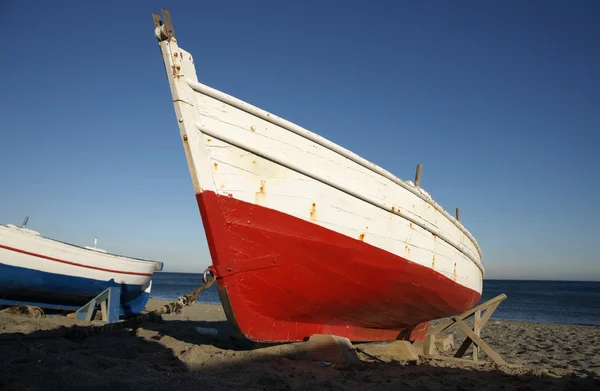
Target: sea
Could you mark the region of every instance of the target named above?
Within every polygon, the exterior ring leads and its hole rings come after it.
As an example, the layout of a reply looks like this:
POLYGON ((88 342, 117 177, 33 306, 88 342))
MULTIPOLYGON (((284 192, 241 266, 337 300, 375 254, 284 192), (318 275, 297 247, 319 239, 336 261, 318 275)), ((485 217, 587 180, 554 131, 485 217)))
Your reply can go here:
MULTIPOLYGON (((503 293, 507 295, 507 299, 503 301, 493 314, 491 319, 571 324, 600 325, 600 282, 558 281, 504 280, 484 280, 481 303, 503 293)), ((159 272, 154 276, 151 296, 156 299, 173 300, 194 290, 202 280, 202 274, 159 272)), ((221 303, 215 285, 200 294, 198 302, 215 303, 221 303)))

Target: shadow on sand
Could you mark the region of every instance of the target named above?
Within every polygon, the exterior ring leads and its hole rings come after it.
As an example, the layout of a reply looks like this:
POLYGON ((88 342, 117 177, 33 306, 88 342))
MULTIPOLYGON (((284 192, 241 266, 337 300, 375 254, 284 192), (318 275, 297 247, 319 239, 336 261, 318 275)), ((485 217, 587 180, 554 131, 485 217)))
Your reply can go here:
POLYGON ((541 372, 510 374, 497 369, 478 370, 466 368, 452 368, 423 365, 403 365, 397 362, 366 362, 363 369, 344 369, 328 366, 322 367, 319 362, 293 359, 281 354, 277 346, 259 348, 235 339, 227 322, 221 321, 214 322, 174 320, 167 320, 162 323, 145 324, 139 330, 114 332, 94 335, 77 342, 60 336, 50 336, 47 331, 35 331, 28 334, 14 333, 0 333, 0 389, 11 390, 112 390, 189 390, 237 389, 268 390, 387 390, 408 389, 429 390, 446 389, 479 390, 485 389, 496 390, 514 389, 525 390, 585 390, 600 389, 600 381, 591 376, 584 378, 571 375, 558 378, 541 372), (197 327, 216 328, 219 332, 217 337, 205 336, 196 331, 197 327))

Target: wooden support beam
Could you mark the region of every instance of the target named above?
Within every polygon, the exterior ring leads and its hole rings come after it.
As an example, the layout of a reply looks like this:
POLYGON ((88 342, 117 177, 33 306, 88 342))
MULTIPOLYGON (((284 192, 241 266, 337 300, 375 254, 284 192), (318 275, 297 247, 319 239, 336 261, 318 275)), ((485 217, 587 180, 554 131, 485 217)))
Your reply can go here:
POLYGON ((154 13, 152 14, 153 18, 154 26, 156 27, 160 27, 162 24, 161 18, 160 14, 154 13))
POLYGON ((171 38, 175 38, 175 33, 170 13, 171 12, 167 9, 162 8, 161 10, 165 27, 166 27, 166 32, 169 39, 171 38))
POLYGON ((467 326, 462 320, 458 320, 456 323, 458 327, 459 327, 464 331, 468 338, 486 353, 493 361, 499 365, 506 365, 506 362, 488 345, 467 326))
MULTIPOLYGON (((492 314, 501 302, 492 303, 481 317, 479 324, 479 330, 484 327, 487 322, 490 318, 492 314)), ((468 337, 461 345, 454 357, 462 357, 470 346, 473 341, 468 337)))
POLYGON ((101 309, 102 320, 106 321, 108 318, 108 313, 107 308, 106 301, 102 301, 100 305, 101 309))
POLYGON ((419 359, 417 350, 410 341, 396 340, 389 342, 370 342, 358 344, 356 347, 356 351, 375 357, 380 356, 387 357, 402 361, 414 361, 419 359))
POLYGON ((101 312, 103 321, 109 323, 119 322, 120 307, 121 287, 119 286, 111 286, 92 299, 85 305, 77 310, 74 315, 74 319, 90 321, 93 319, 96 310, 96 306, 100 305, 101 312))
MULTIPOLYGON (((506 299, 506 294, 501 294, 490 300, 477 306, 472 309, 452 318, 436 327, 430 330, 424 340, 428 342, 428 336, 438 334, 452 326, 456 325, 466 334, 466 338, 454 355, 453 359, 461 359, 469 347, 473 344, 473 362, 479 363, 480 359, 479 355, 480 351, 485 352, 497 365, 507 365, 503 358, 480 338, 482 329, 488 321, 493 313, 502 301, 506 299), (472 329, 463 321, 471 316, 474 316, 474 324, 472 329)), ((425 350, 425 356, 431 358, 436 358, 441 357, 433 352, 425 350)))
POLYGON ((414 182, 416 187, 419 187, 420 185, 421 174, 422 168, 422 164, 418 164, 417 167, 415 177, 415 182, 414 182))
POLYGON ((424 354, 427 355, 436 355, 439 353, 438 352, 435 346, 436 339, 436 335, 434 334, 428 334, 425 336, 424 345, 424 354))
MULTIPOLYGON (((462 320, 467 318, 473 315, 476 311, 492 307, 490 306, 495 303, 499 303, 508 297, 504 294, 500 294, 494 298, 473 308, 472 309, 454 317, 447 321, 430 330, 427 334, 437 334, 441 333, 448 328, 454 324, 456 319, 462 320)), ((498 306, 496 305, 494 309, 498 306)))
MULTIPOLYGON (((481 324, 481 311, 477 311, 474 315, 474 334, 479 337, 480 337, 481 324)), ((479 357, 479 349, 477 345, 474 345, 473 350, 473 359, 474 361, 478 361, 479 357)))
POLYGON ((436 348, 440 351, 444 352, 448 352, 454 349, 454 341, 453 334, 438 334, 435 338, 435 342, 436 348))

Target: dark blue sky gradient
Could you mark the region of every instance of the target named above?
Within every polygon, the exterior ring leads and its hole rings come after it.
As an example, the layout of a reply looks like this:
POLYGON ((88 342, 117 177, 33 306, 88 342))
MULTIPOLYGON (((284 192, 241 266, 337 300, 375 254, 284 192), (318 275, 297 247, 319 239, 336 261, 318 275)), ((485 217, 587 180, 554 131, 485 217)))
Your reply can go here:
POLYGON ((600 2, 594 1, 411 2, 407 1, 252 1, 159 1, 135 2, 1 1, 3 20, 0 121, 0 223, 19 223, 29 214, 29 226, 46 236, 88 246, 97 235, 101 247, 114 252, 163 260, 167 271, 202 271, 211 262, 178 131, 168 85, 150 17, 162 7, 171 9, 179 44, 193 54, 200 81, 306 127, 407 179, 413 179, 416 163, 423 163, 422 186, 449 212, 460 206, 462 221, 481 243, 488 278, 600 279, 600 261, 594 242, 600 235, 600 134, 600 2))

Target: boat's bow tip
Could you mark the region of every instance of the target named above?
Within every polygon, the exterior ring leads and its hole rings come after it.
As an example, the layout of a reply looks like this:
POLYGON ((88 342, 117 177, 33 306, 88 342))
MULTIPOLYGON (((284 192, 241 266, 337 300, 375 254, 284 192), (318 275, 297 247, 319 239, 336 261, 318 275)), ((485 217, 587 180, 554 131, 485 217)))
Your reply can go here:
POLYGON ((175 39, 175 33, 172 22, 170 12, 167 8, 161 8, 162 18, 160 14, 156 13, 152 13, 155 29, 155 35, 159 42, 166 40, 175 39))

